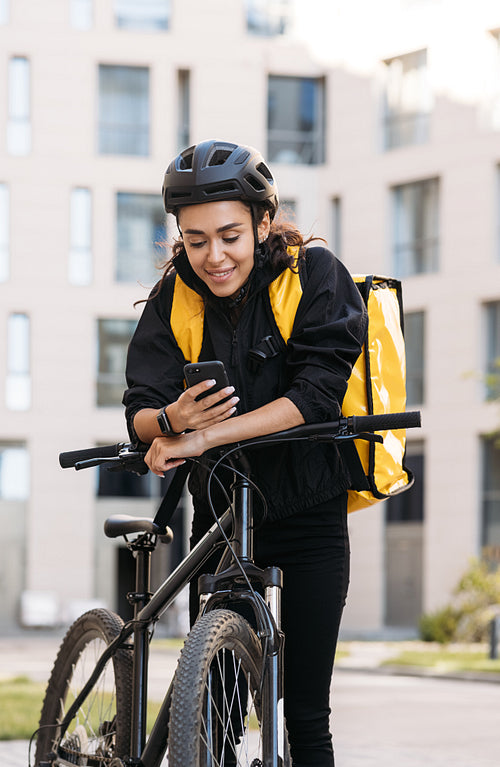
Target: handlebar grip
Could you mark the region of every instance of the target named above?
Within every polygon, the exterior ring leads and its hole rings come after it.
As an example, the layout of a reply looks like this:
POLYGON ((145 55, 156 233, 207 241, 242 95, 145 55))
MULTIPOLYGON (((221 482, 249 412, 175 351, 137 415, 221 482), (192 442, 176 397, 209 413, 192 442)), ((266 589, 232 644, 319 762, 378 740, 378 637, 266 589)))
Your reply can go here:
POLYGON ((59 453, 59 463, 62 468, 74 468, 77 463, 95 458, 102 458, 117 457, 124 444, 125 443, 117 443, 117 444, 59 453))
POLYGON ((411 411, 409 412, 383 414, 377 415, 357 416, 353 416, 348 420, 352 422, 352 428, 354 433, 365 431, 381 431, 403 429, 421 426, 421 416, 420 411, 411 411))

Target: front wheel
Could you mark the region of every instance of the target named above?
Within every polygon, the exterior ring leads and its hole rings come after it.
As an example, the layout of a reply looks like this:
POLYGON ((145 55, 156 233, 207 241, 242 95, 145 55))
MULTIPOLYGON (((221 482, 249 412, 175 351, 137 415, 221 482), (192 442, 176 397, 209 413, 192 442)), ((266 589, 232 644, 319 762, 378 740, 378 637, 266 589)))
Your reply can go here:
POLYGON ((93 609, 76 620, 69 629, 60 647, 47 688, 40 719, 36 750, 36 764, 51 762, 55 765, 84 765, 102 767, 109 764, 112 758, 128 754, 130 737, 132 668, 131 650, 119 649, 107 663, 93 688, 78 710, 66 731, 62 734, 59 726, 69 708, 93 671, 101 654, 109 643, 118 636, 123 626, 121 618, 113 612, 103 609, 93 609))
POLYGON ((194 626, 184 646, 174 680, 169 729, 169 767, 200 767, 205 764, 214 767, 261 767, 264 761, 262 751, 262 719, 264 714, 261 698, 263 661, 261 644, 248 622, 241 616, 229 610, 219 609, 202 616, 194 626))

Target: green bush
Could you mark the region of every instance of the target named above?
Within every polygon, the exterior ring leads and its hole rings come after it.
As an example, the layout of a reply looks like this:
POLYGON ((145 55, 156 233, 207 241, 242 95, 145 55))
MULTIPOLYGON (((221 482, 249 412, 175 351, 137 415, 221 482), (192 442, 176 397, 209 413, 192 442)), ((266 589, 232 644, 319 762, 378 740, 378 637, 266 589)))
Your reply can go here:
POLYGON ((457 628, 459 617, 454 609, 450 605, 443 608, 432 613, 422 615, 420 620, 419 627, 420 636, 423 641, 434 642, 445 644, 453 641, 457 628))
POLYGON ((486 562, 474 559, 458 583, 450 603, 438 611, 422 615, 420 622, 420 636, 425 641, 433 641, 444 643, 452 641, 465 642, 487 642, 489 638, 490 626, 493 617, 500 608, 500 570, 490 568, 486 562))

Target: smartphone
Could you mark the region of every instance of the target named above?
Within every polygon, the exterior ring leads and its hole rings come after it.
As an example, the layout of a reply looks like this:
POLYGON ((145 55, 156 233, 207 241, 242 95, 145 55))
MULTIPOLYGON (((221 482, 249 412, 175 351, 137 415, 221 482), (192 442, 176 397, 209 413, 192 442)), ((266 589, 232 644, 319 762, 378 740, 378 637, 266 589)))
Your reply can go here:
MULTIPOLYGON (((184 366, 184 373, 186 382, 189 387, 206 380, 213 379, 216 381, 215 385, 206 391, 196 397, 196 402, 211 394, 215 393, 229 385, 229 381, 225 370, 224 365, 221 361, 205 361, 196 363, 189 363, 184 366)), ((217 404, 227 401, 232 395, 231 395, 217 404)))

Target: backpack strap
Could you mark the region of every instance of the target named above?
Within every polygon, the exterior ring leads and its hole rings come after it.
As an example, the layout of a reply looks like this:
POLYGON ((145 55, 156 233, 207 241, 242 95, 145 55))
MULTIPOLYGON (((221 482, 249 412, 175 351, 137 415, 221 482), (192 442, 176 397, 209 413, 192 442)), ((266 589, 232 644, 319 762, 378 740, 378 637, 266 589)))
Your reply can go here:
POLYGON ((186 461, 174 470, 174 475, 155 515, 153 522, 159 527, 163 535, 175 512, 181 497, 184 485, 191 467, 191 463, 186 461))

